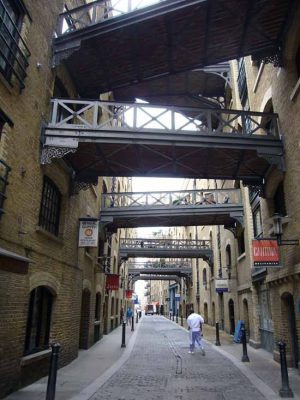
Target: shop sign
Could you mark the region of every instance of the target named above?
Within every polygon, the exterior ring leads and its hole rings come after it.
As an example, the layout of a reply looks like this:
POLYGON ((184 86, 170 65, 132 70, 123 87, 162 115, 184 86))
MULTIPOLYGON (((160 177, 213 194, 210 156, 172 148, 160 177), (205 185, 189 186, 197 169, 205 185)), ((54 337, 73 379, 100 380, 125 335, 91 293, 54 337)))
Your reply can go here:
POLYGON ((133 294, 133 290, 125 290, 125 295, 126 299, 131 299, 133 294))
POLYGON ((252 240, 253 267, 259 268, 264 267, 280 267, 279 260, 279 252, 277 240, 271 239, 261 239, 259 240, 252 240))
POLYGON ((97 219, 93 218, 83 218, 78 221, 80 221, 79 234, 79 242, 78 246, 81 247, 97 247, 98 243, 98 228, 99 224, 97 219))
POLYGON ((109 274, 107 275, 106 276, 106 289, 109 290, 118 290, 119 288, 119 281, 120 275, 114 274, 109 274))
POLYGON ((216 279, 215 282, 215 289, 217 293, 221 293, 228 292, 228 279, 216 279))
POLYGON ((180 301, 180 294, 175 294, 175 301, 180 301))

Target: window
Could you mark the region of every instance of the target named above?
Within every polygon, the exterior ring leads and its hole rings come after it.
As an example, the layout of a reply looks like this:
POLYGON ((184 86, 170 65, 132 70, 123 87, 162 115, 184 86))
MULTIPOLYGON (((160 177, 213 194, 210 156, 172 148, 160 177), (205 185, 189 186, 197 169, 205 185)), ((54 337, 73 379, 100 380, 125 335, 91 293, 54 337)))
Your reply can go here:
POLYGON ((6 197, 5 193, 6 191, 6 187, 8 184, 8 176, 11 169, 4 161, 0 159, 0 217, 4 212, 3 207, 6 197))
POLYGON ((44 181, 43 188, 41 205, 39 219, 39 225, 46 230, 55 235, 58 236, 59 230, 59 223, 61 200, 61 195, 59 191, 55 185, 48 177, 44 177, 44 181))
POLYGON ((296 55, 295 60, 296 64, 297 76, 300 77, 300 45, 299 45, 296 55))
POLYGON ((238 249, 239 255, 243 255, 241 254, 245 253, 245 244, 244 233, 244 229, 240 231, 237 237, 238 247, 238 249))
POLYGON ((274 204, 274 213, 277 213, 282 216, 286 216, 287 214, 286 208, 285 204, 284 191, 283 183, 281 182, 278 187, 273 198, 274 204))
POLYGON ((203 285, 207 285, 207 272, 205 268, 203 270, 203 285))
POLYGON ((227 269, 229 266, 230 268, 232 264, 231 255, 231 249, 230 245, 227 245, 226 248, 226 265, 227 269))
POLYGON ((248 92, 246 76, 245 65, 244 58, 240 58, 238 61, 238 79, 237 79, 239 91, 240 98, 242 106, 245 108, 246 103, 248 99, 248 92))
POLYGON ((25 345, 25 355, 41 351, 49 347, 50 326, 51 320, 51 314, 53 301, 53 297, 49 290, 45 287, 41 286, 33 290, 30 295, 29 309, 28 313, 26 334, 25 345))
POLYGON ((30 53, 27 47, 21 37, 20 32, 21 23, 25 14, 25 8, 20 0, 0 0, 0 71, 7 81, 11 84, 12 75, 14 75, 18 81, 21 88, 25 88, 23 82, 26 76, 26 69, 28 65, 28 60, 30 53))
POLYGON ((254 233, 254 237, 257 238, 262 237, 263 233, 262 227, 262 223, 261 212, 260 205, 253 210, 253 221, 254 233))

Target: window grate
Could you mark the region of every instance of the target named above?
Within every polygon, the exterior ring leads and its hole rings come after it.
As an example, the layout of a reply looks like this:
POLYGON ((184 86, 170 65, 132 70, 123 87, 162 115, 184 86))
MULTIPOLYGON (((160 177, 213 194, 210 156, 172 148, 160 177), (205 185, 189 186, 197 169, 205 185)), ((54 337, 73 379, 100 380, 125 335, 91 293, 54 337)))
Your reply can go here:
POLYGON ((58 236, 59 230, 59 223, 61 200, 61 195, 59 191, 55 185, 48 177, 44 177, 43 191, 40 212, 39 221, 39 225, 46 230, 55 235, 58 236))
POLYGON ((17 81, 20 88, 21 89, 25 88, 24 81, 27 75, 26 70, 28 66, 28 60, 30 56, 30 52, 21 36, 19 30, 24 14, 23 10, 17 7, 13 1, 9 0, 0 0, 0 71, 9 84, 13 87, 12 80, 13 76, 17 81))

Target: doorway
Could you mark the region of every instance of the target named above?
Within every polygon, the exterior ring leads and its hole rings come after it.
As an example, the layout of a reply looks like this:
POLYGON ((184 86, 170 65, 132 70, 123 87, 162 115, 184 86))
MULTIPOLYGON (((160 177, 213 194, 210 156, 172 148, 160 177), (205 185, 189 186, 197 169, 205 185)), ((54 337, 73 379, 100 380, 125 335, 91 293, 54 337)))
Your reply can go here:
POLYGON ((282 321, 282 325, 287 327, 286 331, 287 337, 283 339, 287 342, 287 353, 290 353, 292 358, 292 367, 298 368, 299 357, 298 348, 298 341, 297 334, 295 313, 294 300, 293 295, 289 293, 284 293, 281 298, 282 304, 281 315, 282 321))
POLYGON ((235 331, 235 324, 234 307, 234 303, 232 299, 230 299, 228 303, 229 318, 229 322, 230 334, 233 335, 235 331))
POLYGON ((88 289, 84 289, 82 294, 81 313, 80 329, 79 342, 79 348, 82 349, 88 349, 89 345, 89 336, 90 314, 90 299, 91 295, 89 290, 88 289))

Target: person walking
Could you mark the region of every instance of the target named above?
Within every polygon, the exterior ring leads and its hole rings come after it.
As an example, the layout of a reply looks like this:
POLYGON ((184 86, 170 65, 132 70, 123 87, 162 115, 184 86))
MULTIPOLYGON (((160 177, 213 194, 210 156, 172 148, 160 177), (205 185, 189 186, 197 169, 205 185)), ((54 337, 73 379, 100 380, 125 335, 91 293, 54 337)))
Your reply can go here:
POLYGON ((129 306, 126 313, 126 325, 128 325, 128 321, 131 327, 133 313, 131 308, 129 306))
POLYGON ((189 354, 194 354, 195 346, 196 342, 199 346, 202 352, 203 357, 205 355, 205 351, 204 347, 202 343, 202 326, 204 322, 204 320, 202 316, 196 313, 195 313, 191 308, 189 317, 187 319, 188 330, 190 331, 190 347, 189 354))

